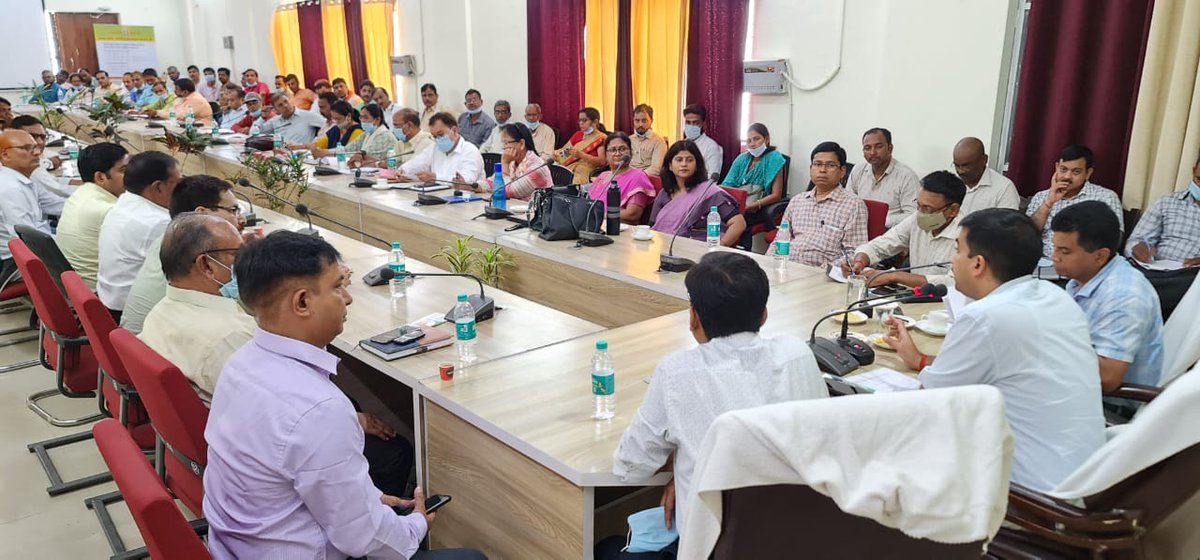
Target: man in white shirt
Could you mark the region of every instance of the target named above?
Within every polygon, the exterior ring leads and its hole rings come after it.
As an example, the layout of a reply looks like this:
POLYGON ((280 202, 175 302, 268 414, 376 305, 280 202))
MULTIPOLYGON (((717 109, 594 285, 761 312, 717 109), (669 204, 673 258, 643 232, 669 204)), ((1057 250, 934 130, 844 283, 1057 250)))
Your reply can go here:
POLYGON ((125 191, 106 216, 100 230, 99 241, 99 268, 97 278, 97 295, 118 320, 126 302, 129 291, 150 247, 160 238, 170 219, 167 208, 173 191, 182 176, 178 164, 169 154, 156 151, 146 151, 131 157, 125 173, 125 191))
POLYGON ((474 145, 464 140, 458 133, 456 120, 450 113, 436 113, 430 120, 430 132, 434 139, 433 145, 400 167, 400 175, 406 181, 452 181, 462 183, 474 183, 485 178, 481 154, 474 145))
POLYGON ((910 168, 892 157, 893 148, 891 131, 877 127, 865 132, 862 138, 863 154, 867 164, 857 166, 852 170, 846 187, 864 200, 869 199, 887 203, 889 207, 885 223, 886 227, 891 228, 916 212, 916 199, 919 183, 918 175, 910 168))
POLYGON ((1012 209, 982 209, 963 219, 952 266, 958 290, 975 301, 959 310, 935 361, 919 352, 901 322, 891 321, 893 331, 886 340, 910 368, 921 370, 920 381, 925 388, 983 384, 996 386, 1004 396, 1006 416, 1015 438, 1011 481, 1042 492, 1052 489, 1105 443, 1105 422, 1102 410, 1098 360, 1090 342, 1088 322, 1082 310, 1064 290, 1030 275, 1041 255, 1040 234, 1029 218, 1012 209))
POLYGON ((695 461, 706 433, 713 420, 725 412, 781 402, 828 397, 828 391, 809 347, 795 337, 763 338, 757 333, 767 319, 766 305, 770 289, 766 273, 750 257, 734 252, 707 253, 687 274, 685 281, 691 304, 690 330, 700 347, 667 355, 658 365, 644 399, 615 452, 613 471, 623 481, 635 482, 648 480, 674 457, 674 479, 663 496, 668 526, 672 526, 672 509, 687 510, 695 461))
POLYGON ((54 201, 61 211, 61 199, 44 191, 30 177, 40 162, 41 150, 30 134, 21 130, 6 130, 0 134, 0 218, 0 283, 6 283, 18 271, 8 246, 8 241, 16 237, 15 227, 19 225, 30 226, 50 235, 51 231, 47 217, 50 201, 54 201))
POLYGON ((495 102, 493 111, 494 113, 495 125, 484 142, 480 146, 480 153, 490 153, 499 154, 503 152, 503 147, 500 135, 501 128, 508 123, 511 117, 511 104, 507 101, 502 99, 495 102))
POLYGON ((684 139, 695 142, 700 149, 705 163, 705 168, 709 173, 711 178, 718 179, 721 175, 723 160, 723 148, 704 132, 708 110, 701 104, 689 104, 683 110, 684 124, 683 129, 684 139))
POLYGON ((286 145, 293 146, 302 146, 312 143, 318 131, 324 127, 326 119, 318 113, 297 110, 287 95, 281 94, 274 94, 271 99, 271 103, 277 115, 263 123, 257 133, 268 134, 279 133, 286 145))
POLYGON ((842 263, 843 273, 848 274, 852 271, 866 276, 871 287, 894 282, 912 287, 926 283, 953 284, 954 278, 947 266, 929 266, 949 262, 955 252, 960 223, 964 216, 960 209, 966 188, 958 177, 948 171, 936 171, 921 179, 917 200, 917 212, 909 216, 882 235, 857 248, 851 263, 842 263), (903 272, 891 272, 868 268, 900 253, 907 250, 912 267, 929 267, 903 272))
POLYGON ((392 101, 386 88, 382 87, 376 87, 373 92, 371 100, 375 102, 383 112, 384 116, 384 122, 389 123, 393 122, 393 116, 401 107, 392 101))
POLYGON ((46 158, 44 149, 48 138, 46 129, 38 119, 30 115, 21 115, 11 119, 10 128, 27 132, 34 140, 42 154, 38 167, 30 177, 42 188, 48 199, 47 212, 51 215, 61 215, 63 205, 67 197, 74 193, 80 181, 65 177, 56 177, 49 171, 62 163, 55 164, 56 157, 46 158), (56 197, 60 202, 55 202, 56 197))
POLYGON ((101 98, 111 93, 115 93, 120 97, 127 101, 129 100, 129 93, 124 86, 122 82, 116 82, 112 81, 108 73, 103 70, 98 70, 95 75, 100 90, 96 94, 97 98, 101 98))
POLYGON ((530 103, 525 109, 525 124, 530 130, 534 139, 535 148, 539 156, 546 160, 552 159, 556 140, 554 130, 549 126, 542 124, 542 109, 540 105, 536 103, 530 103))
POLYGON ((421 129, 419 114, 413 109, 404 108, 396 111, 392 118, 392 131, 397 141, 394 150, 401 165, 405 164, 432 147, 433 139, 429 132, 421 129))
POLYGON ((225 104, 225 110, 220 114, 219 121, 221 128, 232 129, 233 125, 242 120, 248 113, 248 109, 245 104, 245 93, 243 89, 235 84, 230 84, 222 88, 221 94, 225 104))
POLYGON ((988 167, 988 159, 983 142, 976 137, 967 137, 960 140, 955 146, 952 154, 954 171, 964 183, 967 189, 961 211, 964 216, 982 208, 1000 208, 1019 209, 1020 197, 1013 182, 1003 175, 988 167))
POLYGON ((1051 185, 1045 190, 1037 192, 1031 199, 1026 211, 1037 228, 1042 231, 1043 243, 1043 256, 1048 257, 1053 253, 1053 236, 1051 225, 1054 217, 1063 209, 1071 205, 1087 200, 1098 200, 1109 205, 1117 217, 1120 228, 1123 232, 1123 208, 1117 193, 1089 181, 1094 171, 1094 153, 1085 145, 1070 145, 1063 150, 1052 174, 1051 185))
MULTIPOLYGON (((203 68, 203 77, 197 76, 196 81, 196 91, 209 102, 218 102, 221 88, 218 84, 214 68, 209 67, 203 68)), ((195 67, 191 66, 188 70, 190 76, 195 67)))

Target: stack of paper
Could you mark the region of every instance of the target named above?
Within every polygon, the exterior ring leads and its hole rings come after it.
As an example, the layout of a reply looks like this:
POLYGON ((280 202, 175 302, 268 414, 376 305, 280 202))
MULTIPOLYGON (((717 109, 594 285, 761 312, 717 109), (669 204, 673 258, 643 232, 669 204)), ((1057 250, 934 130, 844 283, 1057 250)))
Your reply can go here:
POLYGON ((913 390, 921 388, 919 380, 913 377, 889 368, 878 368, 860 374, 844 377, 843 381, 869 390, 873 392, 891 392, 913 390))

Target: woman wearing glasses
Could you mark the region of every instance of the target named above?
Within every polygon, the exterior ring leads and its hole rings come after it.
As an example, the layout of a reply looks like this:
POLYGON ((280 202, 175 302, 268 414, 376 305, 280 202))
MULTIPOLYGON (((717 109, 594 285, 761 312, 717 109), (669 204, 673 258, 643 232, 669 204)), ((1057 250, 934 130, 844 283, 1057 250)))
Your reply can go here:
POLYGON ((653 202, 656 192, 648 176, 644 171, 629 166, 632 145, 630 137, 623 132, 614 132, 607 137, 604 144, 604 150, 609 170, 598 175, 589 188, 588 195, 591 200, 607 201, 608 186, 615 181, 620 191, 620 221, 634 225, 641 223, 641 219, 653 202))

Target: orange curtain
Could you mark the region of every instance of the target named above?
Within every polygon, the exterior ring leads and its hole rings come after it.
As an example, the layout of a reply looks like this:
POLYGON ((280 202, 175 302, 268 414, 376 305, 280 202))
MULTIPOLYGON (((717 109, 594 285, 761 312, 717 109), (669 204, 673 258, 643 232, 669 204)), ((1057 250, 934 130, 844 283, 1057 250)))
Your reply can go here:
POLYGON ((654 131, 670 140, 681 138, 679 131, 681 116, 682 84, 686 57, 689 4, 688 0, 631 0, 631 26, 630 43, 634 104, 646 103, 654 109, 654 131))
POLYGON ((398 99, 398 93, 393 91, 394 83, 390 59, 393 53, 393 42, 395 5, 393 0, 363 0, 361 7, 364 45, 367 59, 367 69, 370 80, 379 85, 387 87, 393 99, 398 99))
POLYGON ((357 91, 355 85, 360 77, 353 76, 350 63, 348 41, 345 26, 345 16, 344 7, 341 0, 322 0, 322 27, 324 38, 324 48, 328 73, 331 80, 340 77, 346 80, 351 91, 357 91))
POLYGON ((273 15, 270 30, 270 39, 276 67, 280 74, 294 73, 299 79, 301 84, 305 83, 303 68, 303 58, 301 48, 298 14, 295 4, 288 4, 277 7, 273 15))
POLYGON ((601 122, 610 123, 614 130, 620 129, 621 124, 613 122, 616 108, 618 48, 618 27, 619 23, 618 0, 586 0, 585 31, 585 105, 597 108, 601 114, 601 122))

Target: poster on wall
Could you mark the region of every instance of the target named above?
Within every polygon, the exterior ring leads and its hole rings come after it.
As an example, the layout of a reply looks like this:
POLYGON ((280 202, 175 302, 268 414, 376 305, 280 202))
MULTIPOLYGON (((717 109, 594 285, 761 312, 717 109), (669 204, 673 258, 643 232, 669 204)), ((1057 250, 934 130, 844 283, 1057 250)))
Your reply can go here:
POLYGON ((99 68, 118 76, 126 72, 148 68, 157 68, 158 60, 153 26, 130 26, 107 24, 93 24, 99 68))

